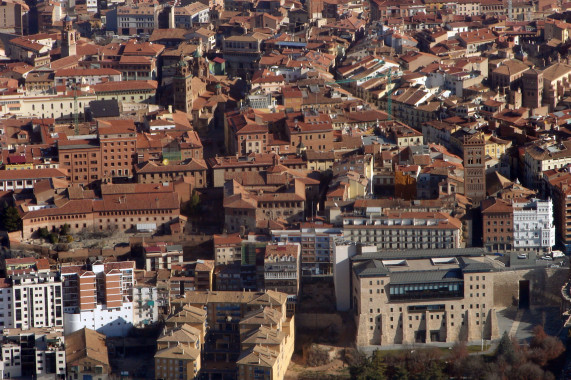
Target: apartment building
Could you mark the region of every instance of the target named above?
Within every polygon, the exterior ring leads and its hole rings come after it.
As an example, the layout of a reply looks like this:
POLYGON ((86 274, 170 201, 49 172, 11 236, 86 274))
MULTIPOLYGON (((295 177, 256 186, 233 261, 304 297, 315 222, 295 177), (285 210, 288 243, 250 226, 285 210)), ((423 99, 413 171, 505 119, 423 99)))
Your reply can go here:
POLYGON ((178 28, 190 29, 197 24, 208 24, 210 21, 210 10, 209 6, 197 1, 197 2, 192 3, 185 6, 173 8, 171 11, 174 11, 174 19, 175 27, 178 28))
POLYGON ((16 328, 28 329, 34 327, 42 327, 63 326, 62 285, 56 273, 52 272, 46 273, 38 273, 31 272, 29 273, 15 274, 10 276, 12 284, 13 300, 12 304, 13 326, 16 328))
POLYGON ((550 253, 555 243, 555 227, 553 223, 553 205, 551 199, 543 201, 538 199, 522 200, 524 199, 514 199, 513 201, 514 249, 517 251, 536 251, 542 253, 550 253))
POLYGON ((223 187, 229 177, 241 173, 265 170, 277 164, 282 165, 291 169, 307 169, 307 163, 300 157, 280 157, 273 153, 264 153, 260 154, 250 154, 246 156, 231 156, 210 158, 206 160, 212 176, 210 180, 214 187, 223 187))
POLYGON ((541 190, 544 188, 543 177, 543 172, 553 169, 557 169, 565 167, 571 163, 571 141, 563 141, 562 143, 544 142, 540 144, 535 144, 525 147, 523 172, 524 174, 524 183, 527 187, 541 190))
POLYGON ((161 269, 166 269, 171 270, 173 265, 181 264, 183 261, 183 249, 182 245, 169 244, 162 242, 156 242, 158 243, 147 244, 143 246, 143 251, 145 262, 145 270, 150 271, 155 271, 161 269))
POLYGON ((494 88, 501 87, 513 89, 522 85, 523 73, 529 70, 529 66, 518 60, 510 59, 503 62, 496 68, 491 71, 491 83, 494 88))
POLYGON ((258 67, 258 63, 262 55, 262 43, 264 39, 264 35, 257 33, 249 33, 249 34, 238 36, 231 36, 224 39, 222 46, 223 58, 225 61, 227 72, 233 75, 237 75, 249 73, 251 75, 258 67))
MULTIPOLYGON (((188 317, 195 321, 198 330, 201 322, 206 329, 201 352, 202 362, 199 375, 204 377, 229 378, 238 375, 238 379, 252 379, 256 376, 271 379, 282 380, 293 354, 294 340, 294 317, 286 317, 287 294, 269 290, 265 292, 222 291, 214 292, 189 292, 182 298, 171 301, 176 316, 182 324, 188 317), (214 365, 214 362, 226 361, 224 366, 214 365), (200 319, 203 310, 207 311, 205 320, 200 319), (178 315, 186 309, 185 316, 178 315), (270 360, 266 360, 266 354, 270 355, 270 360)), ((167 325, 173 326, 168 318, 167 325)))
MULTIPOLYGON (((94 94, 88 101, 97 100, 115 100, 121 103, 135 103, 154 104, 158 83, 154 80, 145 80, 145 76, 139 74, 138 78, 123 78, 123 82, 109 82, 93 85, 91 88, 94 94)), ((151 62, 146 61, 141 65, 135 62, 131 64, 138 67, 130 69, 132 73, 134 70, 145 73, 153 72, 151 62)), ((125 66, 130 67, 129 58, 123 60, 125 66)), ((136 58, 145 58, 143 57, 133 57, 136 58)))
MULTIPOLYGON (((207 326, 206 322, 207 318, 207 312, 206 310, 188 305, 185 305, 178 311, 171 314, 165 322, 165 328, 168 330, 172 330, 186 326, 189 326, 199 331, 199 336, 197 340, 199 342, 204 342, 207 326)), ((161 341, 160 337, 158 341, 161 341)), ((164 347, 161 346, 157 348, 164 347)))
POLYGON ((0 278, 0 310, 2 310, 0 313, 0 330, 7 328, 14 328, 11 307, 13 294, 10 280, 4 278, 0 278))
POLYGON ((570 37, 571 24, 570 24, 561 20, 545 19, 544 35, 544 39, 547 41, 554 39, 564 42, 566 42, 570 37))
POLYGON ((103 263, 99 261, 94 263, 90 267, 78 266, 65 266, 61 268, 61 275, 63 284, 64 300, 64 326, 66 335, 85 328, 91 329, 103 333, 107 336, 125 336, 134 323, 134 311, 133 296, 135 263, 131 261, 103 263))
POLYGON ((80 84, 94 85, 107 82, 120 82, 122 79, 121 72, 117 70, 108 68, 89 68, 87 69, 76 68, 72 69, 59 69, 54 72, 53 80, 55 86, 68 86, 70 83, 79 85, 80 84))
POLYGON ((159 14, 163 7, 151 5, 141 4, 140 5, 128 6, 122 6, 117 8, 117 30, 118 34, 129 35, 144 33, 151 34, 154 29, 158 27, 158 20, 159 14))
POLYGON ((106 344, 106 336, 88 328, 84 328, 70 334, 66 334, 65 350, 66 354, 67 379, 92 379, 107 380, 111 378, 111 367, 109 361, 109 356, 106 344))
POLYGON ((182 310, 182 311, 168 319, 161 335, 157 340, 157 352, 155 355, 155 378, 167 380, 192 379, 197 378, 201 367, 201 349, 204 342, 205 323, 206 317, 205 312, 189 306, 182 310))
POLYGON ((24 35, 28 34, 28 29, 29 17, 28 19, 29 6, 24 2, 16 0, 5 0, 0 5, 0 29, 8 33, 13 33, 16 35, 24 35))
POLYGON ((496 41, 497 37, 491 30, 487 29, 478 29, 478 30, 463 32, 457 34, 460 45, 466 48, 466 55, 467 57, 480 55, 480 52, 483 51, 493 44, 496 41))
POLYGON ((32 190, 34 188, 34 184, 40 181, 52 178, 62 179, 66 179, 66 173, 65 171, 53 168, 48 168, 44 169, 13 170, 4 170, 0 171, 0 191, 32 190))
POLYGON ((159 318, 159 306, 163 306, 166 300, 159 300, 158 287, 147 284, 137 282, 133 289, 133 302, 134 308, 133 312, 134 316, 134 326, 141 327, 158 322, 159 318))
POLYGON ((498 339, 499 333, 495 320, 494 297, 494 268, 478 253, 472 254, 458 250, 439 251, 421 250, 413 251, 388 251, 358 255, 351 259, 352 308, 354 312, 357 329, 357 346, 442 342, 471 341, 483 339, 498 339))
POLYGON ((514 247, 514 218, 513 208, 511 202, 504 200, 495 198, 491 198, 482 202, 483 240, 484 246, 488 252, 494 252, 511 251, 514 247))
POLYGON ((50 63, 50 57, 49 53, 51 49, 51 46, 41 43, 30 38, 22 37, 17 37, 8 41, 9 53, 11 58, 21 62, 25 62, 35 67, 40 67, 50 63))
POLYGON ((62 284, 57 273, 51 271, 46 259, 38 259, 25 258, 21 259, 5 259, 6 271, 6 278, 2 284, 2 302, 6 308, 2 310, 4 328, 15 328, 19 329, 63 327, 63 320, 62 284))
POLYGON ((155 378, 162 380, 181 380, 179 379, 191 380, 195 379, 201 367, 201 354, 200 350, 193 347, 187 346, 179 342, 176 346, 165 348, 158 351, 155 355, 155 378))
POLYGON ((225 265, 241 261, 241 257, 242 239, 239 234, 232 234, 230 235, 214 235, 213 239, 214 241, 214 248, 215 266, 225 265))
POLYGON ((329 151, 333 149, 333 130, 332 119, 327 113, 323 113, 312 109, 307 109, 299 113, 295 112, 287 114, 285 133, 291 146, 295 146, 299 150, 325 151, 329 151))
POLYGON ((74 184, 87 185, 102 178, 101 171, 101 150, 99 142, 95 137, 86 139, 83 135, 81 139, 70 136, 65 139, 60 137, 57 142, 60 167, 63 170, 67 170, 67 180, 74 184))
POLYGON ((560 171, 551 170, 544 173, 544 178, 547 184, 547 193, 552 197, 554 214, 554 222, 556 230, 556 241, 564 246, 566 253, 571 253, 571 223, 567 222, 571 220, 571 186, 571 174, 565 168, 560 171))
POLYGON ((60 378, 66 375, 66 362, 64 341, 64 337, 61 329, 45 328, 33 328, 25 330, 17 329, 4 329, 1 344, 4 377, 9 379, 22 377, 26 378, 41 377, 53 377, 60 378))
POLYGON ((132 178, 134 173, 134 166, 137 161, 136 149, 137 135, 136 127, 133 120, 128 120, 118 119, 116 120, 107 120, 98 122, 97 132, 101 147, 102 153, 102 174, 104 179, 108 179, 116 177, 132 178))
POLYGON ((225 216, 225 225, 228 232, 244 234, 257 231, 258 227, 276 220, 282 218, 288 222, 299 222, 303 220, 305 214, 306 200, 306 185, 302 179, 295 179, 292 188, 287 188, 283 191, 272 193, 265 193, 258 191, 249 191, 235 180, 228 181, 224 189, 225 195, 223 204, 225 216))
POLYGON ((293 315, 298 298, 300 283, 300 243, 279 243, 275 244, 267 244, 264 259, 264 289, 268 289, 287 294, 288 298, 288 315, 293 315))
POLYGON ((410 212, 388 211, 383 215, 372 215, 368 217, 356 216, 344 216, 343 221, 343 234, 345 238, 352 241, 373 244, 382 249, 417 249, 462 248, 462 224, 460 220, 442 212, 410 212))
POLYGON ((302 224, 301 229, 295 230, 271 230, 272 242, 277 243, 299 243, 301 246, 301 273, 303 276, 320 275, 327 275, 332 274, 333 252, 333 240, 343 235, 343 230, 340 228, 333 228, 333 226, 323 226, 307 224, 302 224))
MULTIPOLYGON (((73 121, 73 111, 74 97, 71 91, 65 94, 49 95, 36 95, 19 92, 14 94, 0 96, 0 101, 4 104, 8 104, 12 107, 7 107, 0 112, 0 116, 6 116, 6 114, 16 115, 21 117, 48 118, 54 118, 60 123, 69 123, 73 121)), ((83 120, 84 116, 83 111, 84 107, 92 101, 97 100, 96 94, 82 91, 77 93, 77 100, 79 108, 79 120, 83 120)))
POLYGON ((137 165, 135 169, 138 183, 157 183, 172 182, 183 179, 188 179, 194 188, 202 188, 206 187, 207 179, 207 167, 205 161, 200 158, 190 158, 177 163, 169 163, 168 165, 160 164, 150 161, 137 165))

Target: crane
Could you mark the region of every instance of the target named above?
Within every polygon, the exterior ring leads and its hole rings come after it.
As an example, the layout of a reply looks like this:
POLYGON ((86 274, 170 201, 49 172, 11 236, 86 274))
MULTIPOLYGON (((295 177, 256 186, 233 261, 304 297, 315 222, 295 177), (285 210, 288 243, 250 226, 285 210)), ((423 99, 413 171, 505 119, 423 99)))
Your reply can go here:
POLYGON ((79 135, 78 114, 78 106, 77 85, 77 80, 76 78, 72 79, 74 80, 68 79, 67 84, 69 87, 73 86, 73 96, 74 100, 73 109, 73 120, 75 132, 75 135, 79 135))
MULTIPOLYGON (((371 79, 386 77, 387 79, 387 107, 388 121, 392 121, 392 93, 393 91, 391 87, 392 81, 392 76, 393 74, 391 66, 386 73, 379 73, 372 75, 368 77, 356 79, 346 79, 329 82, 326 82, 327 85, 339 84, 343 84, 348 83, 359 81, 367 81, 371 79)), ((384 60, 380 62, 384 64, 384 60)))
POLYGON ((74 86, 74 123, 75 135, 79 135, 79 131, 78 118, 79 118, 78 111, 78 105, 77 86, 77 82, 74 86))

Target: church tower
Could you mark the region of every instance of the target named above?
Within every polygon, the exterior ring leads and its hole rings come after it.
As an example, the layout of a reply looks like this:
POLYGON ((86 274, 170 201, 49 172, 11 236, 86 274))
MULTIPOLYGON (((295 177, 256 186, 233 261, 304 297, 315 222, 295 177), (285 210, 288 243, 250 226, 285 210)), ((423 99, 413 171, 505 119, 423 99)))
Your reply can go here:
POLYGON ((66 16, 63 20, 63 24, 61 50, 61 57, 66 57, 76 55, 76 44, 77 36, 75 30, 73 30, 73 23, 70 17, 66 16))
POLYGON ((192 80, 192 75, 188 64, 182 55, 181 56, 176 68, 176 72, 172 82, 174 92, 173 95, 174 99, 173 103, 174 109, 176 109, 187 113, 191 113, 193 101, 191 84, 192 80))
POLYGON ((486 177, 485 158, 485 140, 482 133, 477 133, 471 136, 465 136, 463 141, 464 175, 464 187, 465 193, 464 195, 472 200, 474 206, 478 206, 482 200, 484 200, 486 196, 486 186, 485 181, 486 177))
POLYGON ((523 106, 532 109, 539 108, 542 106, 543 88, 543 73, 537 69, 531 68, 523 73, 522 79, 523 95, 523 106))

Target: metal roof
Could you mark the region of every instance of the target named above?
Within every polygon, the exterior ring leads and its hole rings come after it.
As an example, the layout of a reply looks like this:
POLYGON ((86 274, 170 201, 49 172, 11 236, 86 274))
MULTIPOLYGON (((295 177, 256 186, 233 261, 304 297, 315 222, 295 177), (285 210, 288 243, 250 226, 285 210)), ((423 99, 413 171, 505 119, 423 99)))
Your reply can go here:
POLYGON ((390 285, 405 284, 417 283, 456 282, 463 280, 462 272, 458 269, 453 269, 449 270, 419 271, 412 271, 392 272, 390 275, 390 285))
POLYGON ((455 257, 470 256, 474 257, 483 256, 487 253, 483 248, 455 248, 453 249, 426 249, 424 250, 420 249, 402 250, 386 251, 380 250, 376 252, 365 253, 352 257, 351 260, 356 261, 375 259, 427 259, 437 257, 455 257))

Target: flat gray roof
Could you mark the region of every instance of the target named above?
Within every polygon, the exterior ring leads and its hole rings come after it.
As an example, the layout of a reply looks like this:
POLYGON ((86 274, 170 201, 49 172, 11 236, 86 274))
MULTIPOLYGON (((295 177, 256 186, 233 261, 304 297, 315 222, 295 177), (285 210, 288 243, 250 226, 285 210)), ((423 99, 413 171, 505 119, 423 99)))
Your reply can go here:
POLYGON ((483 256, 487 254, 483 248, 459 248, 457 249, 429 249, 423 250, 419 249, 386 251, 382 250, 372 253, 364 253, 351 258, 352 261, 357 261, 373 259, 428 259, 438 257, 448 257, 483 256))

